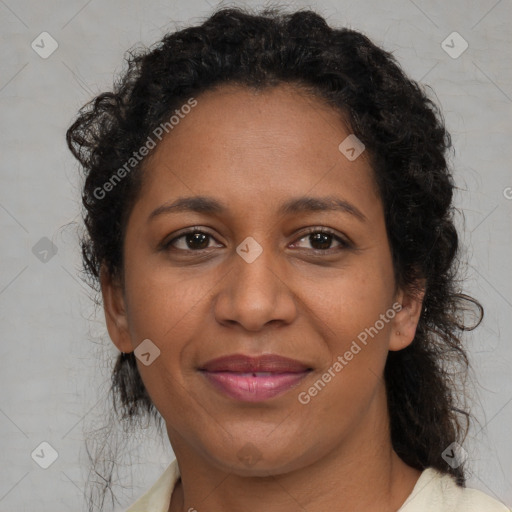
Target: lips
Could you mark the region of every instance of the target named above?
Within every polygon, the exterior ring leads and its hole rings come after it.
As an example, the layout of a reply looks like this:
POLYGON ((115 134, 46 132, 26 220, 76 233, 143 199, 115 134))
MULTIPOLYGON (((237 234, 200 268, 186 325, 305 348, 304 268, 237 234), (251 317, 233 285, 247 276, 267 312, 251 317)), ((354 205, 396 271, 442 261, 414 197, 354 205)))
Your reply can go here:
POLYGON ((310 369, 307 365, 303 364, 298 361, 288 358, 271 354, 267 354, 256 357, 246 356, 236 354, 215 359, 208 362, 201 367, 202 370, 210 372, 228 372, 247 373, 260 372, 283 373, 296 373, 303 372, 310 369))
POLYGON ((204 375, 207 380, 216 390, 229 397, 238 400, 250 402, 259 402, 282 394, 296 386, 302 381, 311 370, 308 366, 298 361, 288 358, 271 354, 267 354, 255 357, 236 354, 211 360, 199 368, 200 372, 204 375))

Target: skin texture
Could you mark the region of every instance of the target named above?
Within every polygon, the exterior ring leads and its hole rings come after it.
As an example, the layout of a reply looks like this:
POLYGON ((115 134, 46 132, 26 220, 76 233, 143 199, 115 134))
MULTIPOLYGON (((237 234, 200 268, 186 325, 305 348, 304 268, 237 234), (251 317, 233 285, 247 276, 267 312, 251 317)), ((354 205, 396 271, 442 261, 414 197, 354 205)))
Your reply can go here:
POLYGON ((102 272, 102 287, 108 331, 115 345, 123 352, 131 352, 145 339, 150 339, 162 352, 149 366, 137 363, 146 388, 166 422, 168 435, 180 467, 181 479, 173 495, 169 511, 247 511, 296 512, 299 508, 314 512, 329 510, 399 510, 421 473, 399 460, 391 445, 383 371, 388 351, 404 349, 413 339, 423 299, 396 289, 382 206, 366 153, 351 162, 337 148, 350 133, 337 111, 287 84, 255 93, 242 87, 226 86, 197 96, 198 105, 165 137, 147 162, 142 190, 128 220, 124 248, 124 286, 112 281, 106 272, 102 272), (252 355, 271 353, 294 358, 314 369, 297 388, 259 404, 235 401, 216 391, 196 368, 214 358, 234 353, 252 355), (311 387, 364 330, 373 324, 397 302, 403 307, 306 406, 299 402, 298 393, 311 387), (305 195, 317 197, 333 196, 348 201, 366 216, 365 221, 342 211, 315 211, 279 216, 276 211, 284 201, 305 195), (161 214, 147 220, 154 209, 181 196, 210 196, 226 204, 228 211, 220 214, 185 212, 161 214), (182 234, 182 229, 196 226, 213 237, 188 247, 183 237, 164 250, 160 244, 182 234), (331 244, 312 241, 305 228, 328 228, 352 245, 345 247, 333 237, 331 244), (250 264, 235 249, 248 237, 255 239, 264 251, 250 264), (250 449, 258 462, 249 466, 239 455, 250 449))

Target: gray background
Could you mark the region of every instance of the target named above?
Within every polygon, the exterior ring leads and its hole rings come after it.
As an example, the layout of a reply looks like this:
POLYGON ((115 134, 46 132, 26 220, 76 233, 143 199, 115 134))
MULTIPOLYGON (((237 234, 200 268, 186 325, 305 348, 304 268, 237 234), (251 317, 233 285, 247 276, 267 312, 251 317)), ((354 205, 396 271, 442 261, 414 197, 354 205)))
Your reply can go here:
MULTIPOLYGON (((33 510, 35 503, 41 512, 81 510, 88 465, 83 438, 90 427, 103 425, 109 374, 116 349, 106 336, 102 309, 95 309, 79 276, 80 256, 76 238, 80 183, 76 164, 65 146, 64 134, 79 107, 98 93, 111 87, 114 74, 124 69, 123 52, 141 42, 150 46, 168 30, 201 21, 215 6, 214 0, 160 1, 72 1, 0 0, 0 91, 1 168, 0 204, 1 246, 0 267, 1 368, 0 381, 0 512, 33 510), (45 440, 58 452, 58 457, 48 469, 42 469, 30 455, 45 440), (58 49, 44 60, 30 45, 45 30, 58 42, 58 49), (54 243, 58 253, 46 252, 54 243)), ((328 18, 329 23, 357 28, 394 54, 412 78, 433 86, 457 150, 453 159, 459 189, 456 198, 469 264, 465 269, 466 291, 481 300, 487 312, 480 329, 466 337, 478 384, 473 390, 473 410, 479 419, 464 446, 469 455, 470 484, 512 506, 512 342, 511 216, 512 208, 511 141, 512 79, 512 4, 510 0, 450 1, 391 0, 383 1, 318 0, 286 3, 290 7, 313 7, 328 18), (457 59, 448 55, 440 44, 455 30, 470 44, 457 59)), ((120 485, 113 488, 119 500, 115 510, 122 510, 152 484, 173 457, 167 438, 159 441, 151 424, 125 439, 118 438, 125 450, 119 470, 120 485)), ((453 41, 454 50, 461 49, 460 41, 453 41)), ((257 7, 260 3, 237 3, 257 7)))

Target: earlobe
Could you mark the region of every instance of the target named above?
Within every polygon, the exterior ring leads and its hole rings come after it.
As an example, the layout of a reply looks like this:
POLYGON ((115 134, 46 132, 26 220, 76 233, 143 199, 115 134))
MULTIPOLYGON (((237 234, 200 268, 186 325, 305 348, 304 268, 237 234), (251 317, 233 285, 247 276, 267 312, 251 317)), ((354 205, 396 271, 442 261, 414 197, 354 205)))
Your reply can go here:
POLYGON ((129 353, 135 349, 132 346, 129 334, 125 301, 121 285, 117 283, 105 266, 103 264, 100 271, 100 279, 104 310, 107 329, 110 337, 115 346, 122 352, 129 353))
POLYGON ((425 290, 423 281, 423 287, 420 292, 410 293, 401 292, 396 300, 403 306, 395 316, 393 323, 393 329, 390 334, 389 351, 396 351, 402 350, 411 344, 415 336, 416 330, 422 310, 423 301, 425 290))

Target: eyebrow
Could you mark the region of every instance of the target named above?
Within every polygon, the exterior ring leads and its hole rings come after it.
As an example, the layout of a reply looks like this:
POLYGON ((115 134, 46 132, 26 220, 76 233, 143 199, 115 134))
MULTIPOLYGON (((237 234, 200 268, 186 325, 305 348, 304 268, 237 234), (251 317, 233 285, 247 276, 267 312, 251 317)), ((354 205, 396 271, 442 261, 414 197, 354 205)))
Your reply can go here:
MULTIPOLYGON (((282 204, 278 211, 278 215, 283 216, 287 215, 307 212, 330 211, 340 211, 351 215, 363 222, 367 221, 366 216, 356 207, 345 200, 333 196, 321 197, 303 196, 291 199, 282 204)), ((225 213, 229 210, 226 205, 211 197, 205 196, 193 196, 179 198, 172 202, 165 203, 152 211, 148 218, 148 222, 162 214, 177 213, 187 211, 209 214, 220 214, 225 213)))

